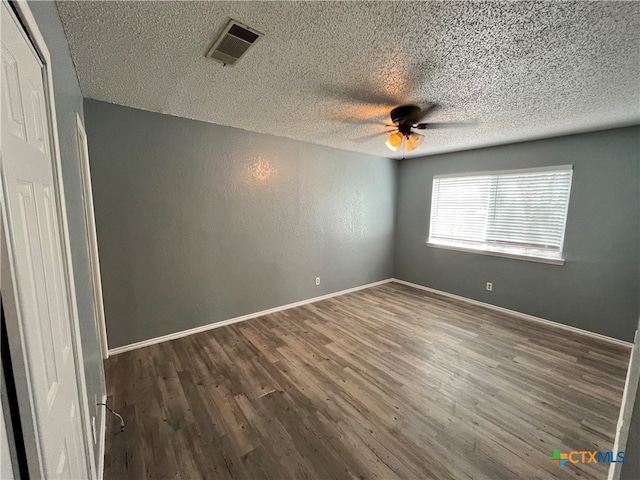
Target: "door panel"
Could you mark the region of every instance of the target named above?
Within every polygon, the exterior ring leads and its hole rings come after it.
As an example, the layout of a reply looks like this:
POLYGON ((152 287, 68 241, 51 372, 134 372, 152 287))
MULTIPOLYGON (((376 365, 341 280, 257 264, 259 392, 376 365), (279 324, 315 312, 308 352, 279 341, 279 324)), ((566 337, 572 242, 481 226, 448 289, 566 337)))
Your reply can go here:
POLYGON ((2 68, 3 70, 2 81, 4 85, 3 90, 3 98, 7 114, 4 120, 8 122, 9 131, 23 141, 26 137, 26 133, 24 123, 24 110, 22 104, 22 100, 18 75, 17 63, 9 51, 2 46, 2 68))
POLYGON ((40 369, 45 373, 38 378, 41 382, 40 388, 46 392, 49 405, 53 401, 58 385, 54 340, 45 298, 39 297, 37 293, 45 288, 42 272, 42 265, 38 235, 38 223, 33 184, 18 180, 16 189, 19 197, 19 218, 15 219, 20 223, 15 230, 18 234, 17 240, 22 243, 22 249, 19 242, 16 248, 24 254, 24 273, 29 283, 37 287, 27 291, 21 291, 21 304, 25 306, 23 313, 34 321, 30 325, 34 344, 38 346, 37 354, 32 361, 40 364, 40 369))
POLYGON ((47 154, 44 124, 44 114, 42 96, 36 85, 29 81, 30 85, 31 104, 32 108, 31 117, 33 124, 30 130, 32 133, 29 139, 29 143, 46 155, 47 154))
POLYGON ((87 462, 79 410, 79 392, 71 340, 72 328, 67 287, 65 277, 55 181, 49 138, 50 127, 46 113, 43 65, 13 14, 3 1, 2 6, 2 73, 2 183, 8 229, 7 247, 14 259, 13 285, 17 296, 18 314, 35 422, 36 435, 44 476, 48 478, 80 479, 88 476, 87 462))
POLYGON ((69 354, 71 350, 71 341, 69 329, 66 325, 65 319, 69 319, 68 305, 65 301, 65 290, 64 279, 61 275, 63 266, 60 263, 60 256, 54 253, 61 251, 58 232, 57 217, 55 211, 55 201, 52 195, 52 188, 47 186, 43 188, 43 197, 45 217, 46 232, 49 242, 44 242, 52 260, 52 269, 48 274, 53 290, 49 298, 51 301, 50 309, 56 316, 60 320, 56 322, 59 327, 59 343, 62 348, 60 361, 64 366, 69 360, 69 354))

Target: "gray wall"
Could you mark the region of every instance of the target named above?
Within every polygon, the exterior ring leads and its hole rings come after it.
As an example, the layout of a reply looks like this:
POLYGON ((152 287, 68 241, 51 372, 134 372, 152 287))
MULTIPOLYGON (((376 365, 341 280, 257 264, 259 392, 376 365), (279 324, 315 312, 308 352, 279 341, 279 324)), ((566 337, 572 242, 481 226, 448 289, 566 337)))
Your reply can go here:
POLYGON ((433 156, 402 161, 399 166, 395 261, 395 276, 400 279, 544 318, 632 342, 638 318, 640 281, 639 246, 640 225, 639 194, 640 127, 625 128, 433 156), (574 169, 564 248, 566 263, 560 266, 426 247, 429 228, 432 181, 434 175, 450 173, 523 168, 573 163, 574 169), (485 285, 487 281, 493 282, 493 292, 486 292, 485 285))
POLYGON ((86 99, 85 108, 109 347, 113 348, 392 277, 393 271, 393 234, 396 191, 396 164, 393 160, 342 151, 286 139, 99 102, 86 99), (321 286, 315 287, 315 276, 321 276, 321 286))
MULTIPOLYGON (((100 400, 105 391, 103 365, 97 335, 93 304, 92 280, 90 274, 87 240, 83 207, 83 202, 76 136, 76 111, 83 117, 83 99, 62 27, 55 4, 51 1, 28 2, 50 52, 53 66, 53 78, 63 178, 65 193, 78 310, 90 413, 97 414, 96 425, 100 425, 104 412, 102 408, 96 408, 93 404, 95 396, 100 400)), ((97 456, 98 449, 96 444, 95 451, 97 456)))

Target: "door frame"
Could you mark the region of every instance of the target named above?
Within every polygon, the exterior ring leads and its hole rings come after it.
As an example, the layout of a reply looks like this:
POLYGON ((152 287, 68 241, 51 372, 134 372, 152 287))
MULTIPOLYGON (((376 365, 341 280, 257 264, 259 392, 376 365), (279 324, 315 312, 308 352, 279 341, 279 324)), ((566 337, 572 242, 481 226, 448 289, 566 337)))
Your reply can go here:
POLYGON ((109 358, 108 341, 106 331, 101 276, 95 219, 87 137, 85 129, 80 115, 76 111, 76 123, 79 161, 84 207, 85 224, 87 231, 87 241, 94 296, 94 305, 96 328, 103 359, 109 358))
MULTIPOLYGON (((56 204, 56 212, 60 233, 62 261, 70 321, 73 355, 76 375, 82 435, 82 447, 85 454, 81 462, 87 470, 87 478, 97 479, 97 474, 92 435, 80 332, 66 208, 54 93, 51 55, 36 21, 26 0, 3 1, 16 15, 28 40, 43 63, 43 78, 45 98, 45 109, 50 128, 50 147, 56 204)), ((1 260, 4 266, 0 282, 2 286, 3 300, 17 395, 19 399, 20 409, 28 468, 32 477, 44 477, 43 464, 36 427, 37 421, 32 404, 33 395, 26 360, 24 327, 16 299, 14 256, 9 234, 12 228, 8 221, 4 196, 4 179, 0 179, 2 228, 4 229, 0 250, 1 260)))

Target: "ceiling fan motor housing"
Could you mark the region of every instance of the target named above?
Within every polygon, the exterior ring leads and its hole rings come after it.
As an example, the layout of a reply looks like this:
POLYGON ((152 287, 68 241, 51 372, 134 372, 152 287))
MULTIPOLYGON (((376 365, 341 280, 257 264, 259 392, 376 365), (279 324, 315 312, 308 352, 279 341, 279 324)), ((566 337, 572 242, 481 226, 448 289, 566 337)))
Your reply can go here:
POLYGON ((414 119, 419 115, 421 111, 420 107, 413 105, 404 105, 395 108, 390 112, 391 119, 393 123, 413 123, 413 119, 414 119))
POLYGON ((392 110, 390 115, 393 123, 397 124, 399 132, 406 137, 411 133, 413 124, 421 112, 420 107, 413 105, 404 105, 395 108, 392 110))

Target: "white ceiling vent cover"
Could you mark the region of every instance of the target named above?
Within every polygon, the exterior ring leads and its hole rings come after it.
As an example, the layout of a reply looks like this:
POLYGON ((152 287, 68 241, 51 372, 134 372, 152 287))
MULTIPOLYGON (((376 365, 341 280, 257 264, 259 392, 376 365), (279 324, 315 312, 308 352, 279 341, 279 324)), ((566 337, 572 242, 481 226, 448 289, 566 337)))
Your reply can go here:
POLYGON ((227 65, 233 65, 255 44, 262 34, 233 20, 225 27, 220 37, 215 42, 209 51, 206 56, 227 65))

